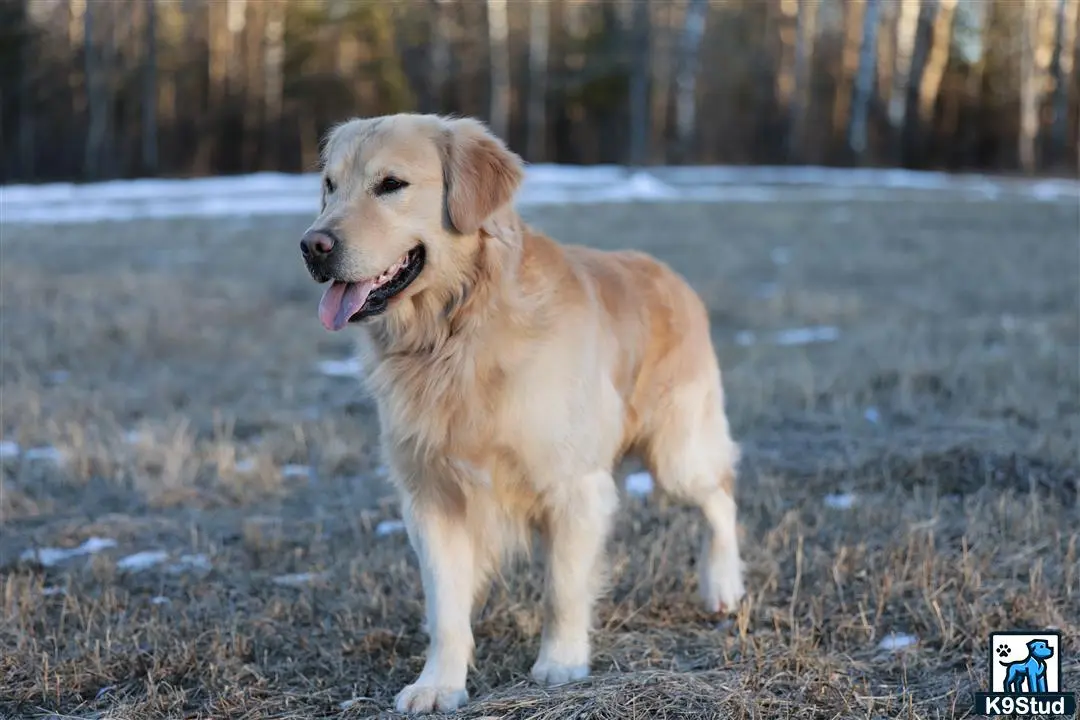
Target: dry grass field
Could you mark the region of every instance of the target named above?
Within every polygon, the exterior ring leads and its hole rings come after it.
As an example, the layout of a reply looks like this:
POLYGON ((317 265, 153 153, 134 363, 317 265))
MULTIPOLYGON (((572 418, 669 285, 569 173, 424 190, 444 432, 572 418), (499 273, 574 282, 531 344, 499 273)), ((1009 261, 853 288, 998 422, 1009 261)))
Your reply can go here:
MULTIPOLYGON (((709 304, 735 433, 746 451, 738 492, 750 597, 731 621, 708 616, 698 606, 692 560, 699 522, 695 513, 657 496, 627 496, 609 553, 614 585, 598 609, 592 679, 548 691, 531 685, 527 674, 539 642, 539 565, 509 568, 476 621, 477 660, 462 718, 928 719, 969 717, 972 692, 987 689, 986 643, 989 631, 1053 626, 1063 631, 1063 689, 1080 691, 1080 456, 1080 209, 1065 203, 964 203, 939 195, 835 206, 822 203, 617 205, 528 209, 527 219, 564 241, 650 250, 686 275, 709 304), (830 326, 836 333, 811 344, 777 342, 777 331, 830 326)), ((0 494, 0 718, 305 718, 390 716, 393 696, 421 667, 425 645, 418 571, 403 532, 395 532, 396 504, 381 479, 373 411, 350 378, 324 374, 318 363, 350 357, 348 334, 327 334, 315 318, 319 292, 302 267, 296 243, 309 217, 3 227, 0 268, 0 437, 5 441, 0 494), (60 560, 41 548, 80 548, 86 552, 60 560)))

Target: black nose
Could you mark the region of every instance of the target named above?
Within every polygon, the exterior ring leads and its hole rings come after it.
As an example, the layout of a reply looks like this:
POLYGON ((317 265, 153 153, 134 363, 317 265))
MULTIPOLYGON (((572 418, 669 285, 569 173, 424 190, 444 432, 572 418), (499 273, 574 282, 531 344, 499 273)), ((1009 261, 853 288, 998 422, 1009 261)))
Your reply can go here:
POLYGON ((300 247, 302 254, 306 258, 310 258, 315 259, 324 257, 330 254, 334 248, 336 243, 334 236, 329 232, 325 230, 310 230, 305 233, 300 242, 300 247))

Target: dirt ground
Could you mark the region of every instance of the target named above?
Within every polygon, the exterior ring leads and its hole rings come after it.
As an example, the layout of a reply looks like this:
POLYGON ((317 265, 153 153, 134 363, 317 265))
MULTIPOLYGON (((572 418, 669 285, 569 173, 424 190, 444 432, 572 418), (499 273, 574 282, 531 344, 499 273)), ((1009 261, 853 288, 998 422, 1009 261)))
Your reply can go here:
MULTIPOLYGON (((700 524, 696 513, 660 497, 627 496, 610 552, 614 585, 598 609, 592 679, 548 691, 533 686, 527 675, 538 646, 540 560, 511 569, 491 595, 475 627, 478 648, 464 718, 959 718, 971 715, 971 692, 988 689, 988 632, 1028 627, 1061 629, 1063 689, 1080 691, 1080 456, 1080 209, 1067 204, 967 203, 937 196, 851 204, 619 205, 528 209, 527 219, 564 241, 648 249, 684 273, 709 303, 735 433, 746 453, 738 490, 749 597, 732 621, 708 616, 698 605, 692 557, 700 524), (837 335, 813 344, 778 344, 774 332, 817 326, 835 327, 837 335)), ((396 504, 381 481, 373 411, 351 379, 324 374, 317 363, 350 357, 348 334, 327 334, 315 318, 319 291, 302 268, 296 242, 309 217, 2 228, 0 275, 0 438, 24 449, 0 459, 0 717, 306 718, 388 716, 394 694, 420 670, 425 646, 418 572, 404 533, 395 531, 396 504), (101 550, 51 564, 30 548, 74 548, 95 537, 101 550)))

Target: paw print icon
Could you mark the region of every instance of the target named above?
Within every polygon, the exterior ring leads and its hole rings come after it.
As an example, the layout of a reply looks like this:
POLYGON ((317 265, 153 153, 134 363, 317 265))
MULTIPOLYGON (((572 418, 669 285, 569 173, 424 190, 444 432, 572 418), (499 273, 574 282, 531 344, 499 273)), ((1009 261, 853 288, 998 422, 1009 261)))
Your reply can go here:
POLYGON ((1001 658, 1005 658, 1010 654, 1010 650, 1008 645, 1004 644, 997 645, 996 651, 997 655, 1001 658))

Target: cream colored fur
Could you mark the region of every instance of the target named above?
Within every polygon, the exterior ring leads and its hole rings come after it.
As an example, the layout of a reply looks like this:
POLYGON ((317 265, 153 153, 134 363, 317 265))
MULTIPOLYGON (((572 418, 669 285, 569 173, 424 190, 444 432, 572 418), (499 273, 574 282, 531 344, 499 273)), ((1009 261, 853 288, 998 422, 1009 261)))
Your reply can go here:
POLYGON ((709 526, 701 560, 700 587, 709 611, 732 610, 744 594, 733 491, 740 448, 730 437, 721 380, 704 305, 684 280, 665 265, 639 252, 610 253, 557 243, 525 225, 511 206, 522 177, 521 161, 477 121, 415 114, 351 120, 331 130, 324 151, 324 174, 334 185, 313 228, 332 227, 340 239, 344 281, 376 276, 420 241, 428 255, 422 274, 379 315, 351 327, 359 337, 366 385, 377 403, 383 452, 400 495, 409 537, 420 563, 430 644, 422 674, 396 696, 397 710, 408 712, 450 711, 467 701, 466 680, 474 646, 470 620, 475 601, 500 565, 538 532, 543 541, 547 570, 543 633, 532 675, 540 683, 563 683, 588 675, 593 604, 604 582, 604 546, 620 499, 611 471, 626 452, 640 456, 665 491, 702 509, 709 526), (370 190, 388 172, 410 185, 384 198, 370 190))

